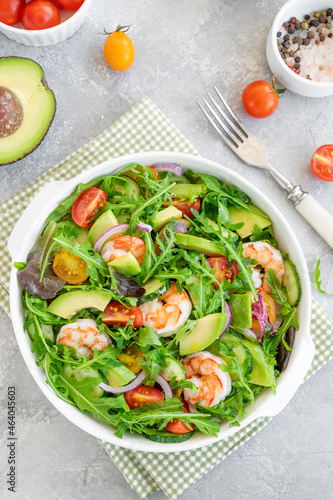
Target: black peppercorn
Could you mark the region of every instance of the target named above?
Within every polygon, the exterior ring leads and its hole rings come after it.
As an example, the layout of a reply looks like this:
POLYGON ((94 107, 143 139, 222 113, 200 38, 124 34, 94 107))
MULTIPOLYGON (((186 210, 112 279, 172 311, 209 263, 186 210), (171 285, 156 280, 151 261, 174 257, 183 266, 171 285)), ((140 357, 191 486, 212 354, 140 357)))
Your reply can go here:
POLYGON ((329 38, 332 38, 333 36, 332 32, 331 34, 330 32, 328 35, 329 38))
POLYGON ((303 41, 303 45, 307 46, 308 45, 310 44, 310 39, 309 38, 305 38, 303 41))
POLYGON ((318 27, 320 23, 318 19, 313 19, 310 21, 310 25, 316 27, 318 27))
POLYGON ((313 39, 314 37, 314 32, 313 31, 309 31, 307 34, 307 38, 309 39, 313 39))
POLYGON ((326 23, 327 22, 326 17, 321 16, 319 19, 320 23, 326 23))
POLYGON ((306 15, 305 14, 304 19, 308 21, 309 19, 310 21, 310 15, 306 15))
POLYGON ((283 25, 283 26, 286 30, 289 26, 289 22, 284 22, 283 25))
POLYGON ((295 25, 295 29, 298 30, 300 30, 301 26, 301 24, 300 23, 296 23, 295 25))
POLYGON ((293 34, 295 31, 295 27, 290 26, 287 31, 288 31, 289 34, 293 34))
POLYGON ((285 34, 283 38, 284 40, 285 41, 289 41, 290 39, 290 35, 286 34, 286 36, 285 34))
POLYGON ((296 63, 295 65, 294 63, 294 68, 296 69, 300 69, 301 65, 300 63, 296 63))
POLYGON ((298 55, 297 58, 296 56, 294 60, 295 62, 296 63, 300 63, 301 59, 298 55))
POLYGON ((320 42, 324 42, 325 40, 325 35, 324 34, 320 35, 320 39, 319 37, 320 41, 320 42))
POLYGON ((277 37, 281 37, 282 34, 279 30, 277 33, 277 37))
POLYGON ((333 12, 333 9, 332 8, 328 8, 326 12, 327 14, 327 16, 331 16, 333 12))

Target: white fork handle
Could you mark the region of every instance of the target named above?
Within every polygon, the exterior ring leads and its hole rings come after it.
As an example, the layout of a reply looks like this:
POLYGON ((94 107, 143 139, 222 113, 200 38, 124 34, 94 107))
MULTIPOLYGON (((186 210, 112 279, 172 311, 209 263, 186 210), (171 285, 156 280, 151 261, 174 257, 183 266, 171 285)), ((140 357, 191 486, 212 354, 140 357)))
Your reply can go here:
POLYGON ((333 250, 333 216, 325 209, 308 193, 300 202, 295 205, 295 206, 298 211, 310 224, 325 241, 333 250))

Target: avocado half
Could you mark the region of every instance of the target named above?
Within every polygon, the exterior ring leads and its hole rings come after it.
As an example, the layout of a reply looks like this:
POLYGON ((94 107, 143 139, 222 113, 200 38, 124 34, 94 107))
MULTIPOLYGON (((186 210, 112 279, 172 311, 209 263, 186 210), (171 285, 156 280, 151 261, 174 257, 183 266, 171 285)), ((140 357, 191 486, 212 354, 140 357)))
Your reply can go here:
POLYGON ((56 102, 54 94, 48 87, 44 79, 44 72, 40 65, 31 59, 16 57, 2 57, 0 61, 0 165, 13 163, 29 154, 40 144, 52 123, 56 108, 56 102))

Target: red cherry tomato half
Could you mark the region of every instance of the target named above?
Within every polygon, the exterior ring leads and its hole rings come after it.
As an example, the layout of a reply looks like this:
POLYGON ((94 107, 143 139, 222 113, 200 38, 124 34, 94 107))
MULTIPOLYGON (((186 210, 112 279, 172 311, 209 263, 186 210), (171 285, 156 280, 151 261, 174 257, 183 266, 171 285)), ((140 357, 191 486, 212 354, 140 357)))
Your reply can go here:
POLYGON ((60 24, 60 14, 58 8, 49 0, 32 0, 24 6, 22 13, 22 23, 25 29, 30 30, 41 30, 50 28, 60 24))
MULTIPOLYGON (((208 262, 211 268, 215 270, 214 276, 220 284, 224 279, 229 279, 231 283, 234 281, 234 276, 239 273, 237 262, 228 262, 228 258, 222 256, 220 257, 213 257, 207 258, 207 262, 208 262)), ((218 284, 213 282, 213 285, 216 290, 218 289, 218 284)))
POLYGON ((0 22, 12 26, 20 22, 21 18, 22 11, 25 4, 25 0, 0 0, 0 22))
POLYGON ((109 326, 117 325, 118 326, 125 327, 129 321, 133 321, 133 328, 140 328, 143 324, 143 316, 140 308, 137 306, 134 307, 126 306, 117 301, 114 301, 107 305, 104 311, 105 315, 101 320, 109 326))
POLYGON ((94 223, 90 221, 94 216, 99 208, 103 207, 108 198, 105 192, 95 187, 87 189, 80 194, 74 203, 72 209, 72 217, 75 223, 84 228, 90 228, 94 223))
MULTIPOLYGON (((185 215, 189 218, 193 218, 194 216, 191 210, 192 208, 196 210, 197 211, 199 211, 200 207, 200 198, 197 198, 194 202, 190 203, 186 201, 180 201, 179 198, 173 198, 172 203, 172 205, 176 207, 178 210, 182 211, 183 216, 185 215)), ((164 206, 166 207, 169 206, 169 202, 166 202, 164 206)))
POLYGON ((270 116, 277 108, 279 99, 276 91, 270 83, 262 80, 258 80, 249 84, 244 90, 242 96, 242 102, 247 113, 252 117, 261 119, 270 116))
POLYGON ((162 392, 152 387, 148 386, 141 385, 127 392, 126 393, 125 398, 128 405, 131 409, 134 409, 140 407, 145 404, 151 403, 152 402, 156 402, 164 400, 164 396, 162 392))
POLYGON ((333 145, 323 145, 316 150, 312 157, 311 162, 311 168, 313 173, 320 179, 326 181, 333 182, 333 145))
MULTIPOLYGON (((173 421, 168 423, 166 426, 166 430, 173 433, 178 434, 184 434, 192 431, 185 425, 185 423, 178 419, 174 419, 173 421)), ((182 412, 187 413, 189 413, 189 407, 187 403, 181 398, 181 400, 183 404, 182 412)), ((194 428, 194 424, 190 423, 190 425, 192 429, 194 428)))
POLYGON ((81 7, 84 2, 84 0, 53 0, 53 1, 60 10, 67 11, 76 11, 81 7))

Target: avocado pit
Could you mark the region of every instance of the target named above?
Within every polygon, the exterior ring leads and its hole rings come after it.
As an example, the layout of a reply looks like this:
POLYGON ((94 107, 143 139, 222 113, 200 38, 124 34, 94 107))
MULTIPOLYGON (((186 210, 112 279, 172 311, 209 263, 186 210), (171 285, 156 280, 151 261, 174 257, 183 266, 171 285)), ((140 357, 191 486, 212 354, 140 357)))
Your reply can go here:
POLYGON ((23 119, 24 114, 23 112, 23 108, 19 100, 13 91, 6 87, 0 86, 0 137, 6 137, 11 135, 21 126, 23 119))

